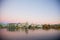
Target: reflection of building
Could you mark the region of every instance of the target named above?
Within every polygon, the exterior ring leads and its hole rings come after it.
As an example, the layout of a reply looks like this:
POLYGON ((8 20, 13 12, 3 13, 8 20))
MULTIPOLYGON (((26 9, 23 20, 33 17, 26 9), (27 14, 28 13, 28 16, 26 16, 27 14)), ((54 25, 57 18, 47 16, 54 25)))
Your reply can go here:
POLYGON ((42 28, 45 29, 50 29, 50 25, 44 24, 42 28))

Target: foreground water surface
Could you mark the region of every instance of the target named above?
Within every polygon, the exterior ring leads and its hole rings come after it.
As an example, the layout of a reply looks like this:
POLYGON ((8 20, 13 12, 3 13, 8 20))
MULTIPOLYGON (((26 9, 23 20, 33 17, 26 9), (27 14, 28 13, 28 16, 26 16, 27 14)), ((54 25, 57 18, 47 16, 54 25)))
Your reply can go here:
POLYGON ((21 29, 17 31, 9 31, 6 29, 0 29, 0 39, 3 40, 59 40, 60 34, 60 30, 53 30, 55 29, 45 30, 41 29, 35 30, 21 30, 21 29))

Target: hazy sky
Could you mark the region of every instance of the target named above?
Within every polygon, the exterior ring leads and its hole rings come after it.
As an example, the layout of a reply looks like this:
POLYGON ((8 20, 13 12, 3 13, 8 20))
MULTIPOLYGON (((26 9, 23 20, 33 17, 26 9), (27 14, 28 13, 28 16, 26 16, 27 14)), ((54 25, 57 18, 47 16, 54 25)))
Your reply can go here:
POLYGON ((0 22, 26 22, 33 23, 46 24, 44 23, 48 24, 51 24, 60 23, 60 18, 59 14, 60 16, 59 11, 59 1, 57 0, 5 0, 1 1, 1 12, 0 19, 1 17, 0 22))

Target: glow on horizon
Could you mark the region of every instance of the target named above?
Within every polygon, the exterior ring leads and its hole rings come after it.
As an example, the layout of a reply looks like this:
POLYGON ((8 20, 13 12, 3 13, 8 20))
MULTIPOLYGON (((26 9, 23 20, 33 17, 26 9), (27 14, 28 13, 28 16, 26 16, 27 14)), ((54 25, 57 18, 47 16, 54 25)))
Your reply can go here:
POLYGON ((32 23, 45 24, 56 24, 60 23, 59 9, 58 1, 56 0, 44 0, 46 1, 42 0, 5 0, 1 2, 3 3, 2 4, 1 7, 2 5, 1 10, 1 12, 0 19, 1 17, 0 22, 8 22, 6 23, 10 22, 14 22, 12 23, 19 22, 25 22, 32 23))

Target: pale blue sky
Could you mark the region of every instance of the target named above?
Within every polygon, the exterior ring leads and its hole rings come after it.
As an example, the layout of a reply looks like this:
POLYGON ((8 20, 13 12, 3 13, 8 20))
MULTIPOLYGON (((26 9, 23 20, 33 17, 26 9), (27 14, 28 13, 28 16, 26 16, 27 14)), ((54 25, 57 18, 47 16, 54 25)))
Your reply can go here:
POLYGON ((1 22, 27 22, 25 21, 32 23, 39 23, 43 24, 44 23, 60 23, 59 19, 60 21, 59 10, 59 2, 56 0, 5 0, 3 1, 1 7, 2 5, 1 12, 2 12, 1 15, 1 22))

